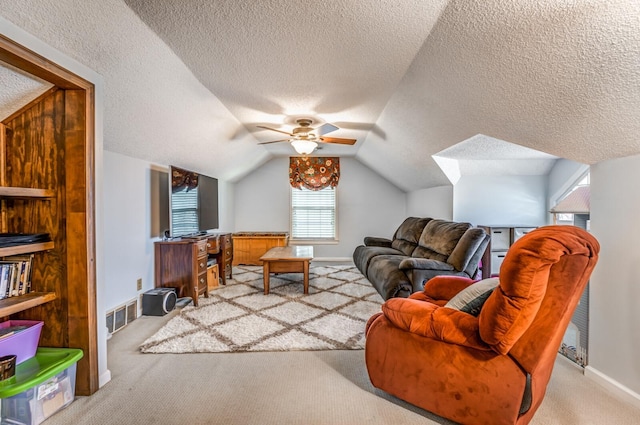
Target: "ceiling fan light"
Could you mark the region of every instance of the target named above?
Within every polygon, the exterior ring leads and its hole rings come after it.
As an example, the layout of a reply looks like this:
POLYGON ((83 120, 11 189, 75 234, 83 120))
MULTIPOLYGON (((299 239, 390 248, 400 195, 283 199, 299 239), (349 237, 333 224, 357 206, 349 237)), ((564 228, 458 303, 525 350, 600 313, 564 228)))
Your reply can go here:
POLYGON ((308 140, 292 140, 291 143, 297 153, 304 155, 310 154, 316 149, 318 145, 316 142, 308 140))

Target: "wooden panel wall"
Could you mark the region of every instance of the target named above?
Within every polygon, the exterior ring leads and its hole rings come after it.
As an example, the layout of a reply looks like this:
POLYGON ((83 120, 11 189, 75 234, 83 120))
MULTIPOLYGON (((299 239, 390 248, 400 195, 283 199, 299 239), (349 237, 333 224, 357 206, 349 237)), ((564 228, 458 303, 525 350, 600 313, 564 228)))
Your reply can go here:
POLYGON ((83 90, 56 90, 42 98, 5 123, 7 128, 6 147, 6 186, 51 189, 57 194, 53 199, 43 200, 6 199, 6 229, 10 232, 33 233, 49 233, 56 247, 52 250, 36 253, 33 264, 32 286, 34 291, 55 292, 57 297, 55 301, 18 313, 16 318, 45 321, 40 341, 40 346, 82 348, 85 356, 78 362, 76 394, 87 395, 98 390, 97 357, 97 333, 95 279, 93 263, 94 242, 93 237, 92 203, 88 202, 91 180, 87 178, 93 152, 85 145, 86 133, 87 93, 83 90))
POLYGON ((7 230, 11 232, 32 233, 49 233, 55 245, 55 249, 35 254, 32 272, 32 287, 34 291, 55 292, 57 297, 55 301, 19 314, 19 318, 41 320, 45 322, 40 341, 40 346, 68 347, 67 305, 66 252, 66 243, 65 202, 64 135, 65 91, 59 90, 36 103, 6 124, 9 130, 7 139, 6 156, 6 185, 11 186, 50 189, 55 190, 56 198, 48 200, 29 200, 7 199, 7 230))
POLYGON ((97 365, 97 334, 90 330, 97 329, 96 293, 94 285, 87 285, 86 282, 95 280, 93 273, 93 258, 88 252, 95 252, 93 237, 93 218, 87 200, 94 197, 87 194, 92 190, 91 181, 87 181, 87 169, 93 167, 89 162, 93 156, 91 150, 85 143, 87 127, 85 117, 87 95, 84 90, 65 90, 65 148, 66 206, 65 210, 67 231, 67 282, 85 282, 81 285, 73 285, 74 290, 67 293, 68 305, 69 347, 91 347, 95 349, 85 350, 85 355, 81 361, 82 366, 79 379, 89 383, 90 387, 98 388, 98 375, 88 373, 91 365, 97 365))

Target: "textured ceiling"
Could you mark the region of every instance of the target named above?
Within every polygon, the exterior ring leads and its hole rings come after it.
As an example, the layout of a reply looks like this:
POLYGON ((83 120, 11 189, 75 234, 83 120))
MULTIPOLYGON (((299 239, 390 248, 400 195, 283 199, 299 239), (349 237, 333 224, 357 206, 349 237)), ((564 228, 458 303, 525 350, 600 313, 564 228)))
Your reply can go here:
MULTIPOLYGON (((356 138, 362 143, 427 37, 447 1, 379 1, 374 8, 365 2, 304 0, 292 1, 277 0, 167 1, 125 0, 128 5, 168 44, 193 72, 196 77, 261 141, 282 140, 282 134, 258 129, 255 124, 267 125, 289 131, 299 117, 312 117, 320 124, 324 122, 337 123, 342 129, 330 136, 356 138)), ((323 146, 323 154, 355 154, 355 149, 341 146, 323 146)), ((291 154, 291 147, 286 143, 263 146, 273 153, 291 154)))
POLYGON ((18 110, 54 86, 50 83, 46 82, 0 61, 0 121, 5 119, 18 110))
POLYGON ((456 184, 461 175, 547 175, 553 167, 558 157, 483 135, 477 135, 446 149, 433 156, 434 160, 438 164, 452 184, 456 184))
POLYGON ((280 139, 281 134, 256 128, 260 124, 290 130, 298 117, 312 117, 317 125, 328 121, 341 127, 329 136, 357 138, 356 146, 323 145, 322 155, 352 155, 406 191, 451 183, 437 162, 457 161, 457 166, 470 173, 544 173, 554 156, 589 164, 603 160, 640 153, 640 2, 633 0, 572 0, 402 1, 357 2, 345 0, 303 1, 197 0, 93 0, 81 2, 74 0, 0 0, 0 15, 105 76, 105 147, 109 150, 163 164, 177 164, 234 181, 273 156, 294 153, 287 142, 258 146, 258 142, 280 139), (532 148, 553 157, 526 159, 532 148), (503 158, 508 152, 517 152, 521 159, 503 158))

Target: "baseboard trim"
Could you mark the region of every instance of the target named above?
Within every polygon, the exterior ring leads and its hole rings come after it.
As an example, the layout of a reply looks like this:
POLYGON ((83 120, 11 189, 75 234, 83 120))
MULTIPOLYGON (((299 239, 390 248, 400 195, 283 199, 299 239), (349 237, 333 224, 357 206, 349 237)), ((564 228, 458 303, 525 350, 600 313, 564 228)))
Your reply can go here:
POLYGON ((586 366, 584 370, 584 375, 613 393, 615 395, 636 407, 640 408, 640 395, 617 381, 613 379, 596 369, 590 366, 586 366))
POLYGON ((99 376, 99 388, 101 388, 111 380, 111 373, 109 369, 106 370, 106 371, 99 376))
POLYGON ((312 261, 313 262, 348 262, 352 263, 353 259, 349 257, 314 257, 312 261))

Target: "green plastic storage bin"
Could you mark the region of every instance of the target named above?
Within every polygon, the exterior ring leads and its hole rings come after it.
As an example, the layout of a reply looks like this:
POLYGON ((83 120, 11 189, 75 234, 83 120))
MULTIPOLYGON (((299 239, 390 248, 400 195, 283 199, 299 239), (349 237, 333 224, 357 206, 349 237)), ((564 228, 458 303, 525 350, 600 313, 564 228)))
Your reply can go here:
POLYGON ((67 406, 74 400, 75 388, 76 364, 83 356, 82 350, 71 348, 38 348, 35 356, 16 366, 16 372, 14 377, 0 382, 0 420, 2 424, 9 423, 14 424, 37 425, 62 408, 67 406))

